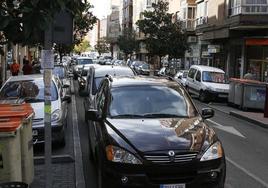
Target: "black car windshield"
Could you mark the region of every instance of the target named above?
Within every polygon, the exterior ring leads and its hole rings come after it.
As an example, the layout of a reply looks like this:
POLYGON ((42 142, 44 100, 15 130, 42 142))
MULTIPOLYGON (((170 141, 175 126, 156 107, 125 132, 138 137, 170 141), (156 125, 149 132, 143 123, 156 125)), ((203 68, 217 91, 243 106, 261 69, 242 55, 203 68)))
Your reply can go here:
POLYGON ((91 59, 77 59, 77 65, 82 65, 89 64, 93 64, 93 60, 91 59))
POLYGON ((178 86, 169 87, 167 86, 133 86, 129 87, 123 87, 113 88, 112 91, 111 104, 110 102, 109 113, 112 118, 127 118, 125 117, 134 118, 140 117, 157 118, 165 118, 188 117, 192 117, 197 115, 197 113, 191 102, 183 92, 183 90, 178 86))
POLYGON ((205 82, 220 83, 227 83, 227 80, 224 73, 216 72, 214 72, 204 71, 202 77, 203 81, 205 82))
MULTIPOLYGON (((30 103, 39 102, 43 102, 44 100, 44 84, 43 79, 35 79, 37 80, 17 81, 11 82, 7 82, 1 90, 0 94, 0 98, 1 100, 5 100, 11 98, 21 98, 27 100, 25 101, 30 103)), ((55 82, 52 82, 51 89, 51 100, 54 101, 58 99, 58 96, 56 87, 54 83, 55 82)))
POLYGON ((143 64, 142 67, 144 69, 149 69, 149 65, 147 64, 143 64))

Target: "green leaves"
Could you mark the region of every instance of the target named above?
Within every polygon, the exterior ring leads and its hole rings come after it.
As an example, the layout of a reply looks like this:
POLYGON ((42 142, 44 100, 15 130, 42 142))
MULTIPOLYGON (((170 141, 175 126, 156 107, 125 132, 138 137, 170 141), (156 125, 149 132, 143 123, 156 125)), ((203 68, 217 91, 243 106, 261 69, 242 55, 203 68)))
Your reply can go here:
POLYGON ((95 46, 94 46, 96 50, 97 50, 100 55, 104 53, 109 52, 109 45, 106 38, 100 38, 95 46))
POLYGON ((172 22, 172 14, 167 13, 168 9, 168 2, 161 0, 159 0, 157 4, 152 5, 154 11, 147 11, 143 12, 144 19, 140 20, 136 23, 140 31, 145 34, 146 38, 144 39, 147 49, 151 55, 155 55, 162 56, 168 55, 172 58, 179 58, 183 56, 185 51, 187 48, 186 35, 182 32, 181 24, 176 22, 172 22))
POLYGON ((126 57, 130 54, 134 53, 133 52, 138 50, 139 46, 139 42, 136 40, 135 33, 128 29, 125 29, 122 36, 121 34, 118 38, 117 43, 120 49, 124 53, 126 57))

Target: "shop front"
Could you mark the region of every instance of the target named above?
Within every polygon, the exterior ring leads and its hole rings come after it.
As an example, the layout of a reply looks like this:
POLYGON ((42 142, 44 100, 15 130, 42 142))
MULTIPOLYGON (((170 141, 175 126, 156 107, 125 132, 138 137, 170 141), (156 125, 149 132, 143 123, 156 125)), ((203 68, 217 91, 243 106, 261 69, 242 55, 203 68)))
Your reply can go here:
POLYGON ((245 43, 246 45, 246 61, 247 59, 246 68, 246 73, 250 73, 253 74, 254 79, 259 81, 268 82, 268 39, 255 39, 249 38, 251 39, 246 39, 245 43))

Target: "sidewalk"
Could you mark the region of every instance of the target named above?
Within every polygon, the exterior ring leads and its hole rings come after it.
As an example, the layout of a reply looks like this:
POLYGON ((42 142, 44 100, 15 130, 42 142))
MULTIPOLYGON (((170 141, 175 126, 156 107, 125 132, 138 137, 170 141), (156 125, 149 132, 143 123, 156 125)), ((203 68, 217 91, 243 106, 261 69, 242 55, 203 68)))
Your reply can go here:
POLYGON ((221 103, 209 103, 208 105, 209 107, 222 112, 233 116, 244 120, 256 125, 264 128, 268 128, 268 118, 264 118, 264 113, 262 112, 256 112, 242 111, 236 108, 228 106, 227 104, 221 103))
MULTIPOLYGON (((66 144, 64 148, 57 148, 52 151, 52 162, 51 167, 52 167, 51 171, 52 175, 52 188, 85 188, 84 176, 83 172, 82 159, 82 155, 78 128, 77 113, 76 108, 75 97, 76 96, 72 95, 72 103, 70 103, 68 107, 71 110, 68 110, 69 115, 68 116, 68 122, 66 130, 66 144)), ((44 153, 43 146, 38 147, 34 154, 34 168, 35 172, 34 180, 30 187, 31 188, 36 188, 45 187, 45 174, 44 153)), ((72 82, 70 87, 73 87, 72 82)))

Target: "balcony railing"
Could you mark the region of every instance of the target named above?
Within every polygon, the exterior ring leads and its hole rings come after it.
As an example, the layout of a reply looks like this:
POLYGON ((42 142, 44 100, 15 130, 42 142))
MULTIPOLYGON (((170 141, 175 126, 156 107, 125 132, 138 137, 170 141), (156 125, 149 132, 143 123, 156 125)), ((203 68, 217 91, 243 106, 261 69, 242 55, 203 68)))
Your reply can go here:
POLYGON ((188 20, 183 20, 182 23, 182 28, 183 28, 189 31, 190 30, 194 30, 196 27, 196 23, 195 19, 186 19, 188 20))
POLYGON ((229 11, 229 15, 233 15, 244 14, 268 14, 268 5, 262 5, 257 4, 253 5, 245 5, 232 7, 229 11))
POLYGON ((196 26, 200 25, 205 24, 208 22, 208 17, 206 16, 202 16, 196 19, 196 26))

